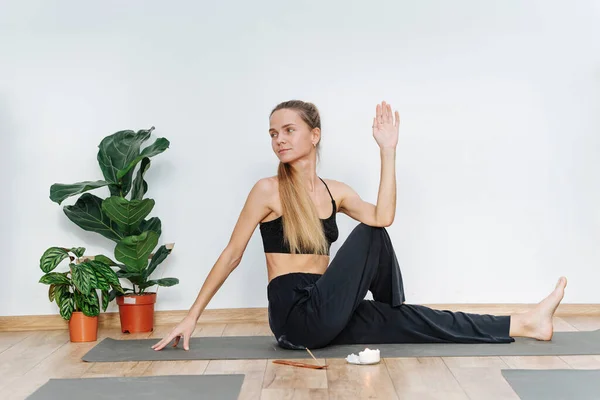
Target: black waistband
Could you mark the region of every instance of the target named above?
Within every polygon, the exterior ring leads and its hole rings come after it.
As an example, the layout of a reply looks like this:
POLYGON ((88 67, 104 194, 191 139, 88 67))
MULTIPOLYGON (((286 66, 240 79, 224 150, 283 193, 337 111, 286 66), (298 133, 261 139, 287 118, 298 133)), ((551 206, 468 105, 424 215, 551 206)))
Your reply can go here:
POLYGON ((267 291, 271 291, 275 289, 283 287, 288 288, 294 288, 301 287, 312 284, 318 280, 323 274, 312 273, 298 272, 291 272, 281 275, 277 276, 270 281, 267 286, 267 291))

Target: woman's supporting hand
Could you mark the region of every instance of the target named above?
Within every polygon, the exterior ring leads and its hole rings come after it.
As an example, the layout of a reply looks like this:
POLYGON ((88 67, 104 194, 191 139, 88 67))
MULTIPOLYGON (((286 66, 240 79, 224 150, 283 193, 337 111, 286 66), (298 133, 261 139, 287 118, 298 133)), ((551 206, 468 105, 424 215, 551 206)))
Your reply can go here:
POLYGON ((381 104, 377 104, 376 109, 376 116, 373 121, 373 135, 377 143, 381 149, 390 148, 395 149, 398 142, 400 118, 398 111, 395 111, 395 119, 390 105, 383 101, 381 104))
POLYGON ((152 346, 152 349, 157 350, 161 350, 167 345, 175 338, 175 342, 172 347, 177 347, 181 338, 183 338, 183 346, 184 350, 189 350, 189 341, 192 334, 195 329, 196 325, 196 321, 192 316, 187 316, 176 326, 175 326, 169 334, 159 342, 152 346))

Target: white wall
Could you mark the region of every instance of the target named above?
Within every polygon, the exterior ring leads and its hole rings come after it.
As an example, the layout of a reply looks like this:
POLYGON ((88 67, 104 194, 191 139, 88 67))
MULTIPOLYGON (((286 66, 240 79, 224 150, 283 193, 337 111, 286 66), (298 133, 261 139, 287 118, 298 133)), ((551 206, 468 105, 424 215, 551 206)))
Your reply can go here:
MULTIPOLYGON (((560 274, 570 277, 565 303, 600 302, 600 208, 600 7, 597 1, 410 2, 154 1, 10 1, 0 4, 0 127, 2 150, 2 289, 0 293, 0 315, 56 314, 56 305, 48 302, 45 285, 39 284, 39 257, 48 246, 85 246, 92 253, 112 254, 113 242, 75 227, 48 197, 50 184, 103 179, 96 161, 97 145, 104 136, 123 129, 157 128, 155 134, 170 139, 172 148, 154 158, 147 176, 150 196, 157 201, 152 215, 163 219, 162 242, 176 242, 175 250, 158 271, 158 275, 180 277, 180 285, 159 290, 158 310, 187 309, 227 241, 250 188, 258 178, 275 174, 277 159, 271 151, 267 132, 269 111, 280 101, 297 98, 315 102, 322 112, 323 130, 321 176, 347 182, 368 201, 376 202, 380 166, 378 149, 370 131, 375 105, 385 99, 400 111, 402 121, 397 156, 398 201, 396 222, 389 229, 403 270, 409 303, 486 303, 535 302, 551 290, 560 274)), ((232 274, 207 308, 266 307, 266 269, 258 229, 238 269, 232 274)), ((334 254, 356 222, 339 213, 340 239, 333 247, 334 254)))

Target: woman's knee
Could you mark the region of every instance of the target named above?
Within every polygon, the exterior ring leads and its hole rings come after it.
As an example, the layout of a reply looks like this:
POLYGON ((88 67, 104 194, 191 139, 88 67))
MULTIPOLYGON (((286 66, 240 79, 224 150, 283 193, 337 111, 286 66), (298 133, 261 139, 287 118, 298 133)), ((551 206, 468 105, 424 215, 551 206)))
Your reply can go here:
POLYGON ((380 235, 385 232, 385 228, 372 226, 366 224, 361 222, 352 230, 348 238, 353 237, 367 238, 371 238, 375 233, 375 235, 379 234, 380 235))
POLYGON ((386 228, 381 227, 377 227, 365 224, 366 223, 360 222, 353 230, 352 232, 365 233, 370 233, 376 231, 384 230, 386 228))

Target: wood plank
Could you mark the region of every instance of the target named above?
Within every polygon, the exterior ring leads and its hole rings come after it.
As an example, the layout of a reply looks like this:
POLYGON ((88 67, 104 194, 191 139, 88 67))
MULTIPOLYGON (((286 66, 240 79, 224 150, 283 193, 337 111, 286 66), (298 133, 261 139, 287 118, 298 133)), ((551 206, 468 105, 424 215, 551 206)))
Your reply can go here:
POLYGON ((92 365, 80 376, 83 378, 114 377, 142 376, 149 367, 151 363, 150 361, 128 361, 126 362, 103 362, 91 363, 92 365))
MULTIPOLYGON (((0 332, 11 331, 68 330, 68 323, 57 314, 52 315, 0 316, 0 332)), ((260 308, 208 309, 204 311, 199 319, 198 324, 211 323, 268 323, 268 312, 266 307, 260 308)), ((435 309, 485 314, 506 315, 524 312, 532 309, 536 304, 423 304, 426 306, 435 309)), ((580 316, 597 317, 600 322, 600 304, 567 304, 561 303, 554 314, 558 317, 569 316, 580 316)), ((155 311, 155 325, 174 325, 178 323, 188 314, 188 310, 155 311)), ((119 312, 111 312, 99 314, 99 328, 120 328, 119 312)))
POLYGON ((510 368, 517 369, 571 369, 570 365, 557 356, 501 356, 501 358, 510 368))
POLYGON ((562 317, 566 322, 573 326, 577 329, 581 331, 590 331, 600 329, 600 316, 584 315, 572 315, 570 316, 566 316, 562 317))
MULTIPOLYGON (((265 389, 327 389, 327 373, 325 369, 319 369, 304 368, 287 365, 277 364, 273 363, 272 360, 268 360, 264 377, 262 388, 265 389)), ((312 364, 316 364, 321 365, 325 364, 325 359, 317 358, 317 361, 311 360, 306 362, 312 364)))
POLYGON ((28 332, 0 332, 0 353, 4 352, 4 351, 23 340, 31 333, 28 332))
POLYGON ((97 344, 97 342, 76 343, 66 342, 57 350, 52 353, 41 361, 31 369, 0 390, 0 398, 5 399, 24 399, 52 378, 79 378, 94 364, 81 361, 81 357, 97 344))
POLYGON ((0 354, 0 388, 4 388, 36 366, 39 363, 62 346, 69 341, 68 332, 63 330, 54 331, 36 332, 29 335, 23 340, 12 346, 0 354))
POLYGON ((304 389, 297 388, 293 389, 263 389, 260 400, 326 400, 330 399, 329 394, 327 389, 304 389))
POLYGON ((486 368, 499 369, 505 369, 510 367, 498 356, 483 356, 481 357, 441 357, 444 362, 449 369, 458 368, 475 368, 482 369, 486 368))
POLYGON ((344 359, 326 359, 326 362, 329 366, 327 370, 327 384, 329 388, 329 400, 338 399, 342 400, 353 399, 364 399, 362 398, 387 400, 398 399, 394 386, 384 359, 379 364, 369 365, 355 365, 347 363, 344 359))
POLYGON ((561 359, 574 369, 600 369, 600 355, 580 355, 576 356, 560 356, 561 359))
POLYGON ((234 374, 238 373, 246 375, 244 380, 238 400, 255 400, 260 398, 267 360, 211 360, 205 370, 204 375, 215 374, 234 374))
POLYGON ((443 357, 443 360, 455 378, 466 393, 471 399, 484 399, 513 400, 519 400, 519 398, 511 387, 501 374, 501 369, 507 369, 510 367, 499 357, 443 357))
POLYGON ((168 375, 202 375, 208 365, 208 360, 183 360, 181 361, 152 361, 146 370, 141 374, 145 376, 168 375))
POLYGON ((395 388, 396 393, 400 399, 416 399, 420 400, 431 399, 464 400, 469 398, 465 392, 441 358, 435 357, 426 357, 424 358, 385 358, 384 360, 395 388))
POLYGON ((559 332, 564 331, 562 332, 573 331, 578 331, 578 329, 574 327, 574 326, 570 324, 562 317, 556 317, 556 315, 553 319, 553 328, 555 332, 559 332))

